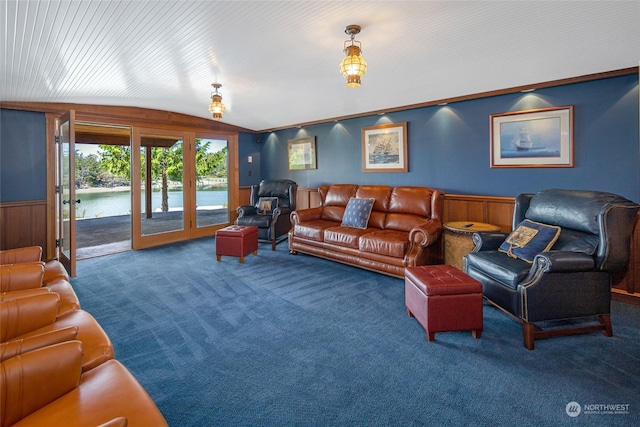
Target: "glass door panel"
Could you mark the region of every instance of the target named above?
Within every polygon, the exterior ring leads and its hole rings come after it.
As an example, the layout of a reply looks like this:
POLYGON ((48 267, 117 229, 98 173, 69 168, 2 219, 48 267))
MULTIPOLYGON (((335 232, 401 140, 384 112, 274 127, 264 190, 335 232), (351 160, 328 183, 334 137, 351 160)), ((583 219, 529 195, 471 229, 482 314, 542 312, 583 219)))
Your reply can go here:
POLYGON ((141 230, 143 236, 180 230, 184 230, 184 215, 183 154, 184 140, 178 136, 163 136, 142 134, 141 139, 141 152, 140 156, 142 177, 141 184, 141 230))
POLYGON ((228 172, 228 145, 226 139, 196 138, 195 143, 196 187, 196 224, 197 228, 220 224, 227 224, 229 219, 228 172))

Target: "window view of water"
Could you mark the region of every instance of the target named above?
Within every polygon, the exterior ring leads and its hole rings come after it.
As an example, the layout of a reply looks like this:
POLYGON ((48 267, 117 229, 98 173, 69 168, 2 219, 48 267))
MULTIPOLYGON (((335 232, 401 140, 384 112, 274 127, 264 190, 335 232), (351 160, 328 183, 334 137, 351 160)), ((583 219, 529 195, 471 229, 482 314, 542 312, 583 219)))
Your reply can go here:
MULTIPOLYGON (((127 215, 131 215, 131 193, 128 191, 97 191, 93 192, 90 189, 86 190, 81 190, 76 193, 76 198, 81 200, 81 204, 76 204, 76 217, 78 220, 86 218, 94 218, 110 216, 127 215)), ((228 192, 226 188, 216 190, 197 191, 196 199, 198 204, 198 209, 210 209, 213 207, 220 207, 227 206, 228 200, 228 192)), ((169 210, 180 210, 183 206, 183 191, 168 191, 169 210)), ((159 190, 152 193, 152 206, 157 207, 161 206, 161 200, 162 194, 159 190)), ((144 200, 144 191, 142 191, 142 200, 144 200)), ((144 209, 144 203, 142 207, 144 209)))

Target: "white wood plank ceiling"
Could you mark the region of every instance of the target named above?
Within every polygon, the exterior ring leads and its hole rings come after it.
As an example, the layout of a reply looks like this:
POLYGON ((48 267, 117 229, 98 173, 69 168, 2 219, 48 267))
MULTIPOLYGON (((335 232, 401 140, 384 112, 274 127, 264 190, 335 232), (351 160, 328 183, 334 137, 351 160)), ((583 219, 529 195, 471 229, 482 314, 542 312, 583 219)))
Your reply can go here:
POLYGON ((0 101, 68 102, 145 107, 207 117, 212 83, 219 81, 226 110, 222 121, 256 131, 560 79, 638 66, 640 55, 640 1, 125 1, 29 1, 1 0, 1 32, 0 53, 0 101), (338 69, 348 24, 359 24, 363 30, 357 37, 369 66, 360 88, 347 88, 338 69))

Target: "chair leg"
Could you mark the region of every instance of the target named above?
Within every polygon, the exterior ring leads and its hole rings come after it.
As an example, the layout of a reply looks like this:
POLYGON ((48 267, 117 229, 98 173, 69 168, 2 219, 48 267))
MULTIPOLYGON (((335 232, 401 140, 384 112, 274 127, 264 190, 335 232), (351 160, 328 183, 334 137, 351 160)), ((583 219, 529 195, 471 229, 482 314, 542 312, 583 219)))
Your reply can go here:
POLYGON ((613 336, 612 327, 610 316, 611 315, 607 314, 605 315, 599 315, 598 318, 601 325, 603 325, 604 329, 602 333, 606 336, 609 337, 613 336))
POLYGON ((271 241, 272 251, 275 251, 276 249, 276 240, 274 239, 271 241))
POLYGON ((535 332, 535 324, 527 322, 523 322, 523 332, 524 346, 529 350, 534 350, 535 332))

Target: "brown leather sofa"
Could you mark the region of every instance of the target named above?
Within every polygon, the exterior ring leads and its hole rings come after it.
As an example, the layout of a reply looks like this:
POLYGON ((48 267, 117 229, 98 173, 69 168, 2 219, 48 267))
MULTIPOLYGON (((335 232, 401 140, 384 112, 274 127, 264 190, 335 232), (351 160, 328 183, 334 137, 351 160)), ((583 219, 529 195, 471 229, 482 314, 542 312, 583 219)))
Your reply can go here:
POLYGON ((318 189, 322 206, 291 212, 292 227, 289 233, 289 248, 292 254, 300 252, 328 259, 397 277, 404 277, 404 268, 413 266, 442 263, 442 244, 441 239, 444 192, 426 187, 403 186, 395 187, 376 185, 335 184, 327 186, 322 186, 318 189), (359 228, 342 226, 342 220, 348 203, 351 198, 375 199, 366 228, 359 228))
POLYGON ((22 425, 91 425, 118 426, 123 425, 162 426, 167 424, 151 398, 130 373, 114 359, 114 350, 109 337, 91 314, 81 309, 76 295, 61 264, 56 261, 39 262, 41 250, 36 247, 0 251, 0 261, 13 263, 0 266, 0 360, 1 364, 0 373, 0 426, 22 425))

